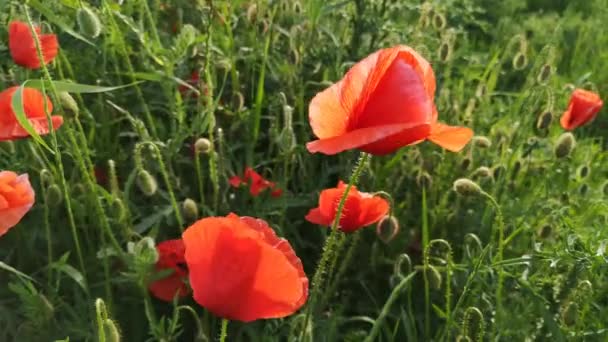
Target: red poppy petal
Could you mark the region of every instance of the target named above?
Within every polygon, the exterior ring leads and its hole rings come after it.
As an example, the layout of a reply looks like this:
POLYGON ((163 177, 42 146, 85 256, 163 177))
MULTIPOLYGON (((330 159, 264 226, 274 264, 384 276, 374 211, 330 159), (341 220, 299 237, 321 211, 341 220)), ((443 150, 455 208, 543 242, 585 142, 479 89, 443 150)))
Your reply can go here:
POLYGON ((53 34, 45 34, 40 36, 40 41, 44 58, 45 64, 47 64, 54 60, 58 53, 59 46, 57 36, 53 34))
POLYGON ((463 149, 466 144, 470 141, 473 135, 473 131, 470 129, 465 127, 451 126, 440 123, 435 123, 432 128, 431 134, 428 138, 430 141, 452 152, 458 152, 463 149))
POLYGON ((229 184, 233 187, 238 187, 244 183, 242 179, 238 176, 234 176, 229 179, 229 184))
MULTIPOLYGON (((382 140, 386 138, 408 130, 415 133, 419 128, 423 132, 429 131, 428 125, 417 126, 409 124, 396 124, 394 125, 389 125, 365 128, 356 130, 336 137, 309 142, 306 146, 309 152, 313 153, 320 152, 324 154, 331 155, 339 153, 348 150, 362 147, 382 140)), ((410 139, 400 139, 401 146, 405 146, 403 143, 407 144, 410 139)), ((374 151, 373 147, 370 152, 374 151)), ((412 143, 417 140, 416 138, 412 143)))
MULTIPOLYGON (((50 131, 48 126, 48 122, 46 118, 34 118, 28 120, 36 132, 40 135, 47 135, 50 131)), ((18 124, 16 124, 11 132, 11 136, 13 139, 29 137, 30 135, 25 129, 18 124)), ((62 126, 63 122, 63 117, 59 116, 52 116, 51 119, 53 125, 53 129, 56 130, 62 126)))
POLYGON ((188 289, 184 281, 180 275, 176 273, 173 273, 166 277, 167 278, 160 279, 149 284, 148 288, 155 297, 159 299, 164 301, 171 302, 175 296, 182 297, 186 296, 188 293, 188 289))
POLYGON ((576 89, 572 94, 568 108, 561 118, 560 123, 563 128, 567 130, 572 130, 580 126, 584 125, 593 120, 603 105, 603 103, 598 94, 582 89, 576 89))
POLYGON ((326 226, 330 226, 332 223, 332 219, 324 216, 319 208, 314 208, 309 211, 309 212, 305 217, 306 220, 312 223, 319 225, 326 226))
POLYGON ((15 207, 0 210, 0 236, 4 235, 8 230, 18 224, 23 218, 33 205, 33 201, 31 204, 15 207))
POLYGON ((361 207, 359 217, 359 226, 364 227, 380 221, 383 217, 387 215, 390 209, 389 203, 383 198, 378 196, 367 198, 363 198, 361 203, 361 207))

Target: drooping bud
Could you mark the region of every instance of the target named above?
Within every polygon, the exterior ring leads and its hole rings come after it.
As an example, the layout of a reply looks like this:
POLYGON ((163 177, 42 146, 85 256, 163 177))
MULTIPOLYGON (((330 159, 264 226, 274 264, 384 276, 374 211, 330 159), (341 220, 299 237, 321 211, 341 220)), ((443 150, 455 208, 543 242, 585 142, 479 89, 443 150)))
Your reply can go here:
POLYGON ((548 224, 545 224, 538 228, 537 233, 538 237, 542 239, 547 239, 552 235, 553 231, 552 226, 548 224))
POLYGON ((573 134, 569 132, 565 132, 557 140, 555 145, 554 152, 555 156, 560 159, 569 156, 572 151, 575 147, 576 141, 573 134))
POLYGON ((590 169, 588 165, 581 165, 577 170, 577 175, 580 179, 584 179, 585 178, 589 175, 590 171, 590 169))
POLYGON ((582 183, 578 189, 578 191, 581 196, 585 196, 588 193, 589 187, 586 183, 582 183))
POLYGON ((379 221, 376 227, 376 233, 378 237, 382 241, 387 244, 391 242, 396 236, 400 230, 400 226, 398 221, 395 217, 391 215, 391 216, 387 215, 379 221))
POLYGON ((121 341, 121 337, 119 331, 115 322, 114 321, 110 319, 106 319, 103 323, 103 327, 105 336, 105 341, 108 342, 119 342, 121 341))
POLYGON ((563 323, 567 326, 571 326, 575 324, 578 318, 578 310, 579 308, 577 303, 575 302, 569 302, 562 308, 561 317, 563 323))
POLYGON ((196 153, 200 153, 207 154, 212 150, 212 145, 209 139, 205 138, 200 138, 196 140, 195 145, 195 149, 196 153))
POLYGON ((480 186, 476 183, 469 179, 465 178, 461 178, 456 180, 453 184, 453 188, 459 195, 466 196, 472 196, 481 194, 482 190, 480 186))
POLYGON ((473 138, 473 142, 476 147, 483 148, 488 148, 492 145, 491 141, 488 137, 482 136, 476 136, 473 138))
POLYGON ((548 64, 544 64, 541 68, 538 75, 537 80, 539 84, 546 84, 549 80, 553 72, 553 68, 552 66, 548 64))
POLYGON ((57 206, 61 204, 63 200, 63 194, 60 188, 57 184, 51 184, 46 190, 46 194, 45 201, 47 205, 53 207, 57 206))
POLYGON ((520 52, 518 52, 514 57, 512 62, 515 70, 520 70, 524 69, 527 66, 528 62, 527 57, 524 53, 520 52))
POLYGON ((502 165, 497 165, 492 168, 492 177, 497 180, 506 172, 506 167, 502 165))
POLYGON ((65 114, 71 117, 78 117, 79 113, 79 108, 77 103, 73 97, 67 92, 59 92, 58 95, 61 105, 65 112, 65 114))
POLYGON ((492 177, 492 173, 491 169, 485 166, 482 166, 478 168, 473 172, 473 177, 482 178, 490 178, 492 177))
POLYGON ((136 179, 136 183, 143 194, 148 197, 153 196, 157 192, 158 188, 158 184, 155 178, 145 169, 141 169, 137 174, 136 179))
POLYGON ((460 166, 462 170, 466 170, 470 167, 471 163, 472 162, 470 157, 465 157, 462 161, 460 166))
POLYGON ((551 124, 553 119, 552 114, 550 111, 546 111, 542 113, 538 117, 537 121, 536 126, 538 130, 544 130, 548 128, 551 124))
POLYGON ((425 275, 431 288, 437 290, 441 288, 442 282, 442 278, 441 274, 434 266, 430 265, 428 265, 425 269, 425 275))
POLYGON ((416 178, 416 182, 417 184, 420 188, 425 187, 428 189, 431 186, 432 182, 432 177, 428 172, 424 171, 421 171, 416 178))
POLYGON ((77 21, 81 32, 86 36, 92 38, 97 38, 100 34, 102 29, 102 25, 99 18, 95 12, 91 9, 87 7, 81 7, 77 13, 77 21))
POLYGON ((116 219, 119 223, 120 222, 124 220, 126 216, 126 210, 125 206, 123 202, 120 198, 114 197, 110 203, 112 213, 112 217, 116 219))
POLYGON ((604 195, 604 196, 608 196, 608 181, 606 181, 602 186, 602 191, 604 195))
POLYGON ((198 219, 199 215, 199 210, 197 204, 194 200, 188 198, 187 197, 182 204, 182 209, 184 218, 189 222, 192 222, 198 219))
POLYGON ((246 13, 246 17, 249 23, 254 23, 257 19, 257 12, 258 14, 257 4, 255 3, 251 3, 251 4, 248 8, 246 13))
POLYGON ((439 60, 444 63, 450 60, 451 54, 452 52, 452 48, 450 43, 446 41, 445 41, 440 44, 440 45, 437 52, 439 60))
POLYGON ((432 19, 432 24, 435 29, 439 30, 443 30, 446 26, 447 21, 444 15, 438 12, 435 12, 432 19))

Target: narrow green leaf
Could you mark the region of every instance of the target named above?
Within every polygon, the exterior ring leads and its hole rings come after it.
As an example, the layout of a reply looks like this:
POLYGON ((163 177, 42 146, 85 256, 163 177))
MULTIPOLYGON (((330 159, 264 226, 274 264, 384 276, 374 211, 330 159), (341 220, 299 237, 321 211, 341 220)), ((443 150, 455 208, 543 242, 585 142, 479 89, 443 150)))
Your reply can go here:
POLYGON ((25 129, 35 141, 47 149, 49 152, 54 153, 54 152, 45 142, 35 130, 31 124, 25 112, 23 101, 23 92, 26 83, 30 83, 27 81, 21 85, 13 95, 11 103, 12 108, 16 118, 21 127, 25 129))
POLYGON ((84 278, 82 274, 75 268, 68 264, 59 262, 55 262, 50 265, 51 268, 59 271, 65 274, 77 283, 84 291, 88 293, 88 289, 84 278))
POLYGON ((31 281, 34 281, 34 279, 33 279, 27 275, 21 272, 9 265, 1 261, 0 262, 0 269, 3 269, 20 277, 23 278, 27 279, 31 281))
MULTIPOLYGON (((108 92, 125 88, 133 86, 143 82, 143 81, 131 83, 126 85, 116 86, 111 87, 88 85, 69 82, 63 81, 52 81, 52 83, 58 92, 79 93, 99 93, 108 92)), ((43 86, 48 88, 52 84, 48 81, 36 80, 28 80, 28 86, 34 88, 41 89, 43 86)))
POLYGON ((65 32, 77 39, 82 41, 96 48, 96 45, 75 31, 59 17, 55 15, 52 11, 43 5, 40 1, 36 0, 29 0, 28 4, 47 18, 51 22, 56 25, 60 28, 65 32))

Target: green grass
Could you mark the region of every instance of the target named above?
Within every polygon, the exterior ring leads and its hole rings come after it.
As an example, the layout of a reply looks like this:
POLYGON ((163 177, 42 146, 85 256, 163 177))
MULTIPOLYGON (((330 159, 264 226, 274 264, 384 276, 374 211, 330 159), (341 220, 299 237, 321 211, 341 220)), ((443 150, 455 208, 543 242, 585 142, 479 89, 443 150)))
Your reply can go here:
POLYGON ((317 204, 319 191, 348 178, 359 157, 355 151, 333 156, 311 155, 304 147, 313 137, 308 121, 308 104, 313 95, 341 77, 352 64, 381 47, 407 43, 432 63, 438 82, 436 101, 441 120, 470 127, 492 142, 487 149, 473 143, 456 155, 426 143, 402 149, 392 155, 370 158, 357 183, 362 191, 390 193, 402 231, 386 245, 371 226, 344 240, 336 269, 326 280, 335 291, 324 293, 311 311, 310 327, 302 332, 305 310, 285 319, 228 324, 227 341, 295 341, 301 336, 314 341, 471 341, 492 340, 605 341, 608 337, 608 214, 608 121, 605 107, 592 124, 574 131, 577 143, 572 155, 558 160, 554 155, 554 144, 563 131, 558 122, 573 86, 595 89, 606 98, 608 91, 608 0, 459 0, 437 1, 342 0, 224 1, 161 0, 83 1, 97 14, 103 26, 99 38, 88 38, 76 24, 77 0, 37 1, 0 0, 0 90, 31 80, 48 79, 111 87, 141 82, 122 89, 90 94, 73 94, 81 111, 77 117, 61 109, 52 86, 45 89, 67 122, 54 136, 43 137, 50 151, 32 139, 0 143, 0 169, 28 173, 37 192, 36 204, 23 221, 0 240, 0 341, 95 341, 109 335, 108 320, 118 327, 123 341, 218 340, 222 323, 187 297, 173 305, 152 299, 144 286, 150 257, 138 252, 150 237, 157 241, 176 238, 188 224, 180 211, 181 203, 189 197, 198 203, 201 218, 233 212, 263 218, 293 245, 311 281, 329 230, 305 222, 304 215, 317 204), (15 18, 26 21, 27 15, 60 37, 61 53, 46 71, 27 71, 13 64, 8 51, 7 23, 15 18), (250 197, 247 191, 230 188, 227 178, 240 173, 249 165, 285 189, 282 198, 250 197), (486 197, 460 197, 452 189, 453 181, 464 176, 477 181, 486 193, 486 197), (137 174, 145 169, 158 181, 159 191, 149 198, 137 187, 137 174), (197 98, 177 91, 193 71, 201 71, 197 98), (194 157, 190 149, 198 137, 211 140, 213 151, 194 157), (554 121, 544 131, 535 127, 539 116, 549 110, 554 121), (552 72, 546 81, 537 76, 549 67, 552 72), (101 182, 93 176, 93 169, 108 176, 101 182), (482 177, 481 166, 491 169, 492 177, 482 177), (503 248, 498 248, 502 222, 504 230, 503 248), (591 171, 583 177, 579 171, 583 165, 591 171))

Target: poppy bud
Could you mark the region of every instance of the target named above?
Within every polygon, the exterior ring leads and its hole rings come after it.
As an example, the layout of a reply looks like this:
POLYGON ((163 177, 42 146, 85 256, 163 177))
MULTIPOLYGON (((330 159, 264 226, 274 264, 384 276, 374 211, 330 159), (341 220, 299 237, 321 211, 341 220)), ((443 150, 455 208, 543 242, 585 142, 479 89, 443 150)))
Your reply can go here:
POLYGON ((483 148, 488 148, 492 145, 491 141, 488 137, 482 136, 476 136, 473 138, 473 142, 476 147, 483 148))
POLYGON ((548 128, 552 122, 553 116, 552 118, 552 114, 550 111, 546 111, 539 115, 539 116, 537 120, 536 126, 538 130, 544 130, 548 128))
POLYGON ((537 233, 538 237, 542 239, 546 239, 550 237, 552 235, 553 231, 552 226, 547 224, 542 226, 537 230, 537 233))
POLYGON ((51 184, 47 189, 45 199, 46 204, 49 206, 57 206, 61 204, 63 200, 63 196, 62 192, 60 188, 57 184, 51 184))
POLYGON ((434 266, 430 265, 429 265, 425 267, 425 275, 428 282, 431 288, 437 290, 441 288, 442 282, 442 278, 441 274, 434 266))
MULTIPOLYGON (((221 59, 216 62, 215 63, 215 67, 226 72, 230 71, 232 69, 232 65, 229 60, 225 59, 221 59)), ((208 90, 206 85, 201 86, 204 90, 205 94, 207 94, 208 90)))
POLYGON ((119 331, 114 321, 110 319, 106 319, 103 323, 103 327, 104 331, 105 339, 106 342, 120 342, 121 339, 119 331))
POLYGON ((469 167, 471 163, 471 158, 469 157, 465 157, 462 161, 460 166, 462 170, 467 170, 469 167))
POLYGON ((472 342, 471 338, 467 336, 462 335, 459 335, 458 337, 457 335, 456 342, 472 342))
POLYGON ((560 159, 569 156, 572 151, 575 147, 576 143, 575 139, 572 133, 568 132, 562 134, 557 140, 554 151, 555 156, 560 159))
POLYGON ((247 20, 251 23, 255 22, 257 17, 257 4, 253 3, 248 7, 246 14, 247 20))
POLYGON ((568 302, 563 308, 561 314, 561 318, 563 323, 567 326, 571 326, 575 324, 578 318, 578 304, 575 302, 568 302))
POLYGON ((481 187, 476 183, 469 179, 465 178, 461 178, 456 180, 453 184, 453 189, 459 194, 463 196, 467 196, 478 195, 482 193, 481 187))
POLYGON ((521 169, 522 163, 520 160, 516 160, 513 165, 512 170, 512 178, 515 178, 521 169))
POLYGON ((77 117, 79 114, 79 108, 77 103, 73 97, 67 92, 59 92, 58 95, 61 106, 64 110, 66 114, 72 117, 77 117))
POLYGON ((422 172, 420 172, 416 178, 416 182, 417 184, 420 188, 425 187, 427 188, 431 186, 432 182, 432 178, 430 174, 428 172, 424 171, 422 172))
POLYGON ((492 172, 489 167, 484 166, 482 166, 478 168, 473 172, 473 177, 482 178, 491 178, 492 176, 492 172))
POLYGON ((142 169, 137 173, 136 182, 140 190, 144 195, 149 197, 154 195, 158 189, 158 184, 155 178, 146 170, 142 169))
POLYGON ((391 215, 387 215, 379 221, 376 227, 376 233, 378 237, 382 241, 387 244, 393 240, 400 231, 400 226, 398 221, 395 217, 391 215))
POLYGON ((81 7, 77 13, 77 20, 81 33, 86 36, 92 38, 96 38, 100 35, 102 28, 101 22, 98 17, 93 10, 87 7, 81 7))
POLYGON ((588 193, 589 187, 587 184, 583 183, 579 188, 578 191, 581 196, 585 196, 588 193))
POLYGON ((506 167, 502 165, 498 165, 492 168, 492 176, 494 179, 498 179, 505 173, 506 169, 506 167))
POLYGON ((546 84, 551 76, 553 72, 553 68, 552 66, 548 64, 544 64, 541 68, 537 78, 538 83, 541 84, 546 84))
POLYGON ((482 83, 480 83, 476 90, 475 96, 479 98, 483 97, 485 95, 486 91, 486 85, 482 83))
POLYGON ((527 57, 524 53, 520 52, 518 52, 514 57, 512 62, 513 64, 513 68, 516 70, 521 70, 525 68, 527 66, 528 62, 527 57))
POLYGON ((143 266, 155 264, 158 260, 159 256, 157 249, 156 249, 154 240, 150 237, 145 237, 136 243, 130 242, 126 245, 129 253, 134 255, 136 263, 143 266))
POLYGON ((294 14, 301 14, 302 12, 302 6, 300 2, 298 1, 294 1, 292 6, 294 14))
POLYGON ((590 170, 589 166, 585 165, 581 165, 577 170, 577 175, 580 179, 584 179, 585 178, 589 175, 590 171, 590 170))
POLYGON ((126 209, 123 201, 119 198, 113 198, 110 204, 112 211, 112 216, 119 222, 125 219, 126 215, 126 209))
POLYGON ((189 198, 186 198, 182 204, 182 209, 184 217, 187 221, 192 222, 199 218, 199 210, 197 205, 195 201, 189 198))
POLYGON ((435 29, 440 30, 444 29, 446 25, 446 21, 445 16, 440 13, 436 12, 435 12, 432 19, 432 23, 435 29))
POLYGON ((445 63, 445 62, 449 61, 450 57, 451 57, 452 47, 450 43, 446 41, 445 41, 440 44, 437 54, 440 61, 445 63))
POLYGON ((42 169, 40 172, 40 181, 42 185, 42 186, 46 187, 50 185, 54 182, 52 173, 47 169, 42 169))
POLYGON ((204 138, 200 138, 196 140, 195 145, 195 149, 196 153, 200 153, 207 154, 212 150, 212 145, 209 139, 204 138))
POLYGON ((231 99, 234 110, 238 113, 242 111, 244 107, 244 96, 241 94, 242 93, 237 91, 232 94, 232 99, 231 99))
POLYGON ((604 196, 608 196, 608 181, 604 183, 602 187, 602 191, 604 195, 604 196))

